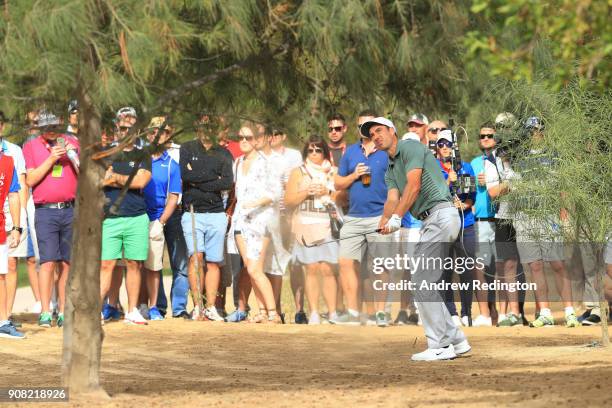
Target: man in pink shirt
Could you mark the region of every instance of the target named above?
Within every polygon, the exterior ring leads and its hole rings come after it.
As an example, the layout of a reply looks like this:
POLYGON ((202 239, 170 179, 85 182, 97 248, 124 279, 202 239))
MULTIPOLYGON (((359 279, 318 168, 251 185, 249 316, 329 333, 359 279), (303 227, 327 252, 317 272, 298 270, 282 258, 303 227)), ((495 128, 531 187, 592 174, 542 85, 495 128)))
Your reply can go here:
POLYGON ((58 306, 59 312, 57 320, 58 327, 63 326, 64 320, 65 288, 69 270, 71 249, 74 202, 76 195, 78 172, 78 154, 79 144, 76 138, 61 133, 59 119, 50 112, 40 112, 39 119, 40 136, 24 144, 23 152, 26 164, 26 183, 31 187, 35 206, 35 229, 39 246, 40 262, 39 283, 42 309, 38 324, 43 327, 51 327, 52 319, 49 307, 54 278, 55 265, 58 264, 59 277, 58 292, 58 306))

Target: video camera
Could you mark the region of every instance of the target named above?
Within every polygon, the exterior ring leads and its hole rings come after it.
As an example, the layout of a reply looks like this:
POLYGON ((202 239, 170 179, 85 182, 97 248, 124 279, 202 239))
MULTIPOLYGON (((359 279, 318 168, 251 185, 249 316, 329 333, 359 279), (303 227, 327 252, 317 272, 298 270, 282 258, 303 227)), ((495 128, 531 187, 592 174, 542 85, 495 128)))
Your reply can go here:
POLYGON ((457 134, 454 130, 454 119, 449 117, 448 125, 452 140, 451 166, 457 175, 457 180, 451 184, 451 188, 454 193, 458 195, 461 194, 468 194, 476 191, 476 182, 475 177, 465 174, 460 174, 462 164, 457 134))

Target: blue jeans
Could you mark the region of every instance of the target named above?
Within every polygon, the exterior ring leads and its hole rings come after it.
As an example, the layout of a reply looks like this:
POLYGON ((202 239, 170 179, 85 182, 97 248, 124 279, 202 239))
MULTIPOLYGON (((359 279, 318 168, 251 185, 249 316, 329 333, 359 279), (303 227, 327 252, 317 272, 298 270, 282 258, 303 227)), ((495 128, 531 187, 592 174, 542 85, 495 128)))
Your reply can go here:
MULTIPOLYGON (((177 316, 182 312, 186 311, 189 286, 187 264, 187 249, 181 224, 181 218, 182 214, 181 210, 177 208, 173 214, 168 220, 164 228, 165 239, 170 259, 170 263, 173 275, 171 291, 172 316, 177 316)), ((165 311, 167 308, 167 301, 164 290, 163 283, 163 279, 160 279, 160 285, 158 294, 157 305, 158 309, 165 311)))

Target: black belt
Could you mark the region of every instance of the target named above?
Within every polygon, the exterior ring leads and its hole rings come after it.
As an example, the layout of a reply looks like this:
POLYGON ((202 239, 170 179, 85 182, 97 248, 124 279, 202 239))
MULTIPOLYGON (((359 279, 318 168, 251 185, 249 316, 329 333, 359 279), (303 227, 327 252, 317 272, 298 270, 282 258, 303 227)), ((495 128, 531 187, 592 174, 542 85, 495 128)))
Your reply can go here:
POLYGON ((69 201, 65 202, 49 203, 39 204, 35 204, 35 208, 40 208, 61 209, 74 207, 74 201, 69 201))
POLYGON ((491 222, 495 222, 495 217, 491 217, 483 218, 475 217, 476 221, 491 222))
POLYGON ((417 216, 417 219, 421 221, 425 220, 428 216, 441 209, 454 207, 452 206, 454 205, 450 202, 442 202, 444 203, 440 203, 421 213, 417 216))

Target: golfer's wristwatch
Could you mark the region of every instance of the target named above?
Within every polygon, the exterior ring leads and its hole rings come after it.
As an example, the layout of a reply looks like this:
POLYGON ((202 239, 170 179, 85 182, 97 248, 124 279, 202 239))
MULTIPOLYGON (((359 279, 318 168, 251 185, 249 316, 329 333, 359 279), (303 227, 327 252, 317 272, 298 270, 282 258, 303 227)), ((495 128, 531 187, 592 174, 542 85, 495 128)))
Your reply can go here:
POLYGON ((23 232, 23 228, 14 226, 12 229, 13 230, 17 231, 21 234, 23 232))

